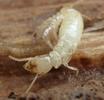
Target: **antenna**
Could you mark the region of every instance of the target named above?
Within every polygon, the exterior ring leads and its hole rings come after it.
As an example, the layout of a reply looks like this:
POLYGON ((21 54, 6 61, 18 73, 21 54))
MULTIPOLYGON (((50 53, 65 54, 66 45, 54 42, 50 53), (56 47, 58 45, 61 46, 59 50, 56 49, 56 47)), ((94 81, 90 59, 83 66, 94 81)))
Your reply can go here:
POLYGON ((36 75, 31 83, 27 89, 25 93, 26 94, 28 94, 32 87, 36 81, 38 77, 38 74, 36 74, 36 75))

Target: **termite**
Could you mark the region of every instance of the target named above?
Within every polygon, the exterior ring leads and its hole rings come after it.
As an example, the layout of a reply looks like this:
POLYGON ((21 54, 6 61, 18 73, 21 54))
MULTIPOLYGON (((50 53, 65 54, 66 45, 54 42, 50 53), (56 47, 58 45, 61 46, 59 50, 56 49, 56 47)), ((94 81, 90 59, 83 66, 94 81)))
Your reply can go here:
POLYGON ((69 66, 68 64, 73 54, 76 50, 81 38, 84 26, 83 23, 83 19, 81 13, 74 9, 65 8, 62 8, 55 18, 55 19, 48 28, 46 33, 53 27, 59 26, 58 35, 58 41, 57 43, 53 48, 50 44, 50 42, 48 42, 49 44, 53 49, 47 54, 37 56, 33 57, 20 59, 9 56, 13 59, 17 61, 28 61, 24 66, 25 69, 33 73, 37 73, 36 74, 35 78, 29 87, 26 91, 27 94, 30 90, 33 84, 36 80, 38 76, 38 75, 42 75, 47 73, 54 67, 56 69, 57 69, 62 65, 63 65, 68 68, 77 72, 78 72, 78 69, 74 67, 69 66))

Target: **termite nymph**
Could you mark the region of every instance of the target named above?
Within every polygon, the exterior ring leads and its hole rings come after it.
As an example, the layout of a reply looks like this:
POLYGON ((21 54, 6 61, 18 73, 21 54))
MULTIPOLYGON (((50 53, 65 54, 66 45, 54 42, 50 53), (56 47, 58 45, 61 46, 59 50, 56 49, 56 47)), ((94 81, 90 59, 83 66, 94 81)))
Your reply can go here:
MULTIPOLYGON (((37 56, 33 58, 29 61, 26 63, 25 68, 25 69, 30 71, 31 72, 37 73, 40 74, 44 74, 50 71, 52 67, 55 67, 56 69, 60 67, 60 65, 64 65, 64 66, 68 67, 68 63, 70 60, 72 55, 75 51, 80 40, 82 32, 83 32, 83 20, 81 14, 77 11, 73 9, 63 8, 63 10, 62 8, 60 12, 61 14, 61 25, 59 31, 59 38, 58 42, 51 52, 49 54, 37 56)), ((75 68, 71 68, 71 69, 75 70, 73 69, 78 70, 75 68)))
MULTIPOLYGON (((45 74, 50 71, 53 67, 57 69, 62 65, 63 65, 68 68, 74 70, 78 72, 78 69, 74 67, 69 66, 68 64, 72 56, 72 55, 76 50, 81 38, 83 30, 84 25, 83 24, 83 20, 82 16, 79 12, 74 9, 64 8, 62 8, 59 13, 59 15, 58 13, 59 19, 56 20, 57 24, 58 22, 60 26, 58 32, 58 41, 56 45, 54 46, 52 51, 47 54, 33 57, 28 59, 28 58, 22 60, 29 60, 24 66, 25 69, 33 73, 37 73, 35 74, 39 75, 45 74)), ((26 92, 27 94, 28 92, 32 86, 34 82, 32 82, 32 83, 26 92)), ((12 57, 12 59, 19 60, 17 59, 12 57)), ((36 81, 36 77, 37 77, 36 75, 35 79, 36 81)))

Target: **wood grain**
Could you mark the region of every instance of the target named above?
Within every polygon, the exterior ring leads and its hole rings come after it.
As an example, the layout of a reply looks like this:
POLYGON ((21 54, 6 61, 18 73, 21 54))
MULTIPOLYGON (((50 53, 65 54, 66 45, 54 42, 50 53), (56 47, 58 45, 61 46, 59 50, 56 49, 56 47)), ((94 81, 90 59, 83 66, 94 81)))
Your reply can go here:
MULTIPOLYGON (((8 53, 7 42, 9 46, 12 44, 18 44, 17 48, 21 48, 23 45, 23 49, 27 52, 21 57, 28 56, 32 56, 36 55, 36 45, 34 46, 35 42, 34 38, 32 36, 36 26, 38 26, 43 21, 50 16, 51 16, 59 10, 63 5, 76 0, 37 0, 4 0, 0 0, 0 96, 6 96, 7 97, 10 92, 14 91, 18 94, 22 94, 26 89, 34 77, 35 76, 24 70, 22 66, 26 62, 15 62, 8 58, 9 52, 8 53), (31 50, 26 51, 26 48, 30 48, 31 50)), ((102 83, 101 76, 104 77, 104 73, 102 73, 104 70, 104 30, 101 31, 85 33, 83 33, 82 39, 75 54, 73 55, 72 60, 68 64, 79 68, 80 70, 80 75, 76 77, 74 72, 64 68, 61 68, 57 70, 53 70, 46 75, 39 79, 35 85, 34 86, 33 91, 38 91, 38 94, 45 97, 46 100, 48 94, 53 95, 55 96, 52 97, 58 97, 59 95, 56 95, 63 93, 64 95, 66 90, 68 94, 69 93, 72 93, 76 88, 77 87, 83 85, 83 82, 87 83, 86 82, 90 79, 99 79, 102 83), (86 71, 85 70, 83 74, 81 71, 81 70, 85 69, 92 69, 92 70, 88 72, 86 71), (95 71, 91 71, 95 69, 97 68, 98 73, 95 71), (94 73, 92 74, 87 74, 85 73, 94 73), (46 91, 44 95, 43 96, 44 91, 46 91), (57 94, 55 95, 53 94, 55 93, 57 94), (42 92, 39 91, 41 90, 42 92)), ((85 1, 80 4, 76 5, 75 8, 81 12, 83 14, 89 17, 92 21, 87 24, 93 25, 96 22, 100 20, 104 19, 104 0, 83 0, 85 1)), ((43 51, 47 49, 45 47, 43 50, 44 44, 42 44, 43 46, 40 50, 43 51)), ((47 50, 45 53, 50 51, 49 47, 47 50)), ((104 90, 104 87, 101 88, 104 90)), ((3 97, 4 100, 6 99, 3 97)))

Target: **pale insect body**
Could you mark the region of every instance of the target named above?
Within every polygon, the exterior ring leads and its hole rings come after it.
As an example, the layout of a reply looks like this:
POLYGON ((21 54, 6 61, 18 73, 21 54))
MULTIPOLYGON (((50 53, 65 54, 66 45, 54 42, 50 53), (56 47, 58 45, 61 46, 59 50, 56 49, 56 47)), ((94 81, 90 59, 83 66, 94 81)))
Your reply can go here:
MULTIPOLYGON (((59 20, 56 20, 56 22, 54 22, 60 24, 59 32, 58 35, 59 39, 57 43, 54 47, 52 51, 48 54, 38 56, 32 57, 34 58, 20 59, 23 60, 30 60, 25 64, 24 68, 29 71, 33 73, 36 73, 41 75, 46 73, 50 71, 52 68, 52 67, 56 68, 56 69, 60 67, 60 65, 63 65, 68 68, 74 70, 78 71, 78 69, 70 66, 69 67, 68 63, 70 60, 72 56, 72 55, 75 51, 80 41, 83 30, 83 20, 81 14, 77 11, 73 9, 66 8, 62 8, 58 15, 59 17, 60 15, 59 20), (61 19, 61 22, 58 21, 60 21, 61 19)), ((33 85, 31 85, 27 91, 28 92, 30 88, 33 85)), ((18 59, 12 57, 13 59, 18 60, 18 59)))
POLYGON ((61 64, 62 65, 63 65, 70 68, 74 70, 78 70, 76 68, 68 66, 68 62, 70 61, 72 55, 75 51, 79 42, 80 41, 83 29, 83 20, 81 14, 77 11, 73 9, 70 9, 64 8, 59 12, 61 13, 61 17, 60 18, 62 19, 61 24, 59 31, 59 38, 58 42, 51 52, 49 54, 37 56, 33 58, 29 61, 26 63, 25 68, 25 69, 30 71, 31 72, 40 74, 44 74, 48 72, 53 68, 51 67, 58 68, 59 68, 61 64))
POLYGON ((62 20, 62 15, 61 17, 60 13, 58 13, 52 17, 49 18, 36 28, 34 36, 35 34, 36 36, 36 38, 44 40, 47 45, 48 43, 48 45, 52 50, 53 48, 53 47, 56 43, 57 39, 58 41, 58 36, 57 35, 58 29, 60 25, 62 20))

